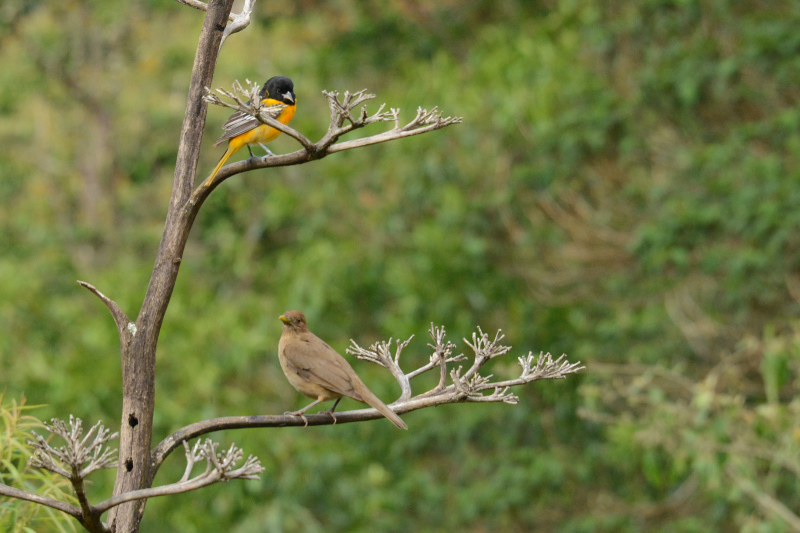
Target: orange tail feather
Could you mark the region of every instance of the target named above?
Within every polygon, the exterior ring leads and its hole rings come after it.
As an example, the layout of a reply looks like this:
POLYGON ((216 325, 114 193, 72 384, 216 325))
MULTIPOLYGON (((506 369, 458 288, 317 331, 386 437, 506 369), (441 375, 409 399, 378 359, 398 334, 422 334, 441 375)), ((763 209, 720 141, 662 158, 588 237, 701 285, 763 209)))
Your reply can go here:
POLYGON ((228 148, 221 158, 217 165, 209 177, 204 183, 203 185, 208 186, 213 180, 220 169, 232 155, 238 151, 242 146, 236 146, 230 142, 228 148))

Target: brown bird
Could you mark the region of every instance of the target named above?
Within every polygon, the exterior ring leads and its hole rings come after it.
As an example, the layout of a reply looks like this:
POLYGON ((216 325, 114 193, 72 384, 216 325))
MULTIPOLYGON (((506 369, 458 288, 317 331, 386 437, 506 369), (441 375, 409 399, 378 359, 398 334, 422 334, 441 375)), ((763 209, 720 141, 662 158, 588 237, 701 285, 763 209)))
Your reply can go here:
POLYGON ((305 396, 316 400, 301 410, 287 413, 302 418, 307 423, 303 413, 320 402, 337 399, 332 408, 326 412, 336 419, 333 412, 343 395, 364 403, 376 409, 400 429, 408 429, 404 421, 367 388, 346 360, 321 339, 309 331, 304 315, 300 311, 292 310, 279 317, 284 324, 279 344, 279 360, 284 373, 291 385, 305 396))

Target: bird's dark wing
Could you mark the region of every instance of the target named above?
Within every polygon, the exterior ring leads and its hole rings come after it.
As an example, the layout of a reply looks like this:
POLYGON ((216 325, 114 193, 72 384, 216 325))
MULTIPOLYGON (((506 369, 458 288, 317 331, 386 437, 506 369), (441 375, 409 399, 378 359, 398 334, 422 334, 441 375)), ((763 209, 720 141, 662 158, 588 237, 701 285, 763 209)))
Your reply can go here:
MULTIPOLYGON (((258 119, 251 115, 241 111, 237 111, 231 115, 222 127, 224 133, 214 145, 214 147, 228 140, 253 129, 262 124, 258 119)), ((263 112, 274 118, 278 117, 286 106, 283 103, 262 108, 263 112)))

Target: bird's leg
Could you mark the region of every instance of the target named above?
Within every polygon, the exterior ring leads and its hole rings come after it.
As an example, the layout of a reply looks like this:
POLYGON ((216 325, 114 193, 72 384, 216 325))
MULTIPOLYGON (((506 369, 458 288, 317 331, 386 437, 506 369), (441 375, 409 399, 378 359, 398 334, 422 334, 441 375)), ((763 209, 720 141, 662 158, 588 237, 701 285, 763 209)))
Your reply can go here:
POLYGON ((248 150, 250 154, 250 158, 254 158, 255 157, 254 154, 253 154, 249 144, 247 145, 246 145, 248 150))
POLYGON ((321 399, 314 400, 315 401, 301 409, 302 410, 285 412, 284 415, 299 416, 304 422, 304 427, 308 427, 308 421, 304 414, 308 409, 321 402, 321 399))
POLYGON ((341 399, 341 397, 340 396, 335 402, 332 407, 328 410, 320 412, 320 414, 328 414, 332 417, 334 421, 334 426, 337 422, 337 419, 335 413, 334 415, 334 411, 341 399))
POLYGON ((260 147, 261 147, 265 150, 266 154, 262 159, 265 160, 269 157, 274 157, 275 155, 266 145, 262 143, 258 143, 260 147))

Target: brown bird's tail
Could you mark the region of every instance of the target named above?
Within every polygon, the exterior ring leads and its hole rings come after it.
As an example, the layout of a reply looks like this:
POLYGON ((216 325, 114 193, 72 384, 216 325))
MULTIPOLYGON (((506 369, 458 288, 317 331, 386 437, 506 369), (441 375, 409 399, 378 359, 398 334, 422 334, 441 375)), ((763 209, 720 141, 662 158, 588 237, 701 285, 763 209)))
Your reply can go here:
POLYGON ((407 424, 395 413, 366 387, 363 388, 360 395, 363 402, 376 409, 388 419, 396 426, 401 429, 408 429, 407 424))

